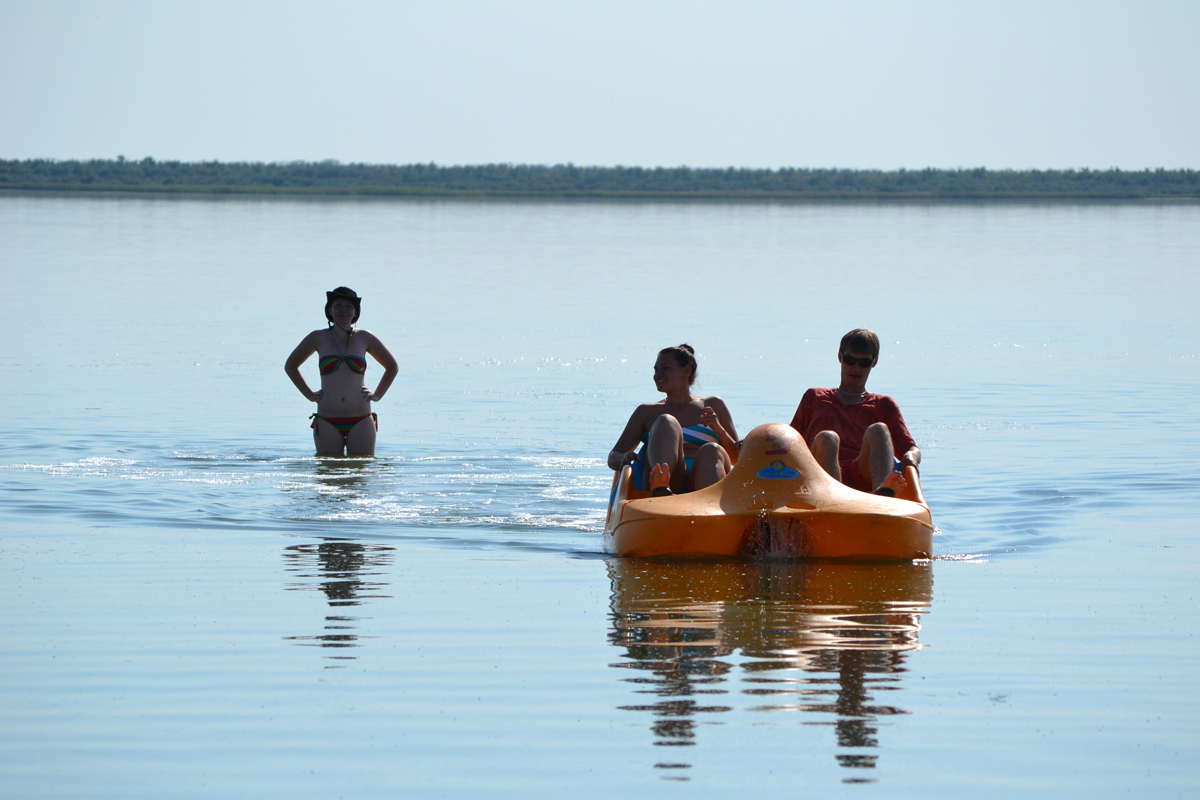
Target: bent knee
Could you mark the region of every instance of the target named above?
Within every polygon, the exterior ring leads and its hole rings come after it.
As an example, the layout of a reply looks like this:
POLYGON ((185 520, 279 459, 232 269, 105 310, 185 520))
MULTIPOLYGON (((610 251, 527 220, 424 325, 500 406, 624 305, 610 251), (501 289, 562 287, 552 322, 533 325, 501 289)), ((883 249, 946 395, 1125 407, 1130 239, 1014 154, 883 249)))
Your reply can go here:
POLYGON ((728 455, 722 446, 710 442, 699 447, 696 454, 696 460, 713 461, 720 461, 728 459, 728 455))
POLYGON ((676 417, 670 414, 663 414, 654 421, 651 425, 649 433, 652 436, 656 434, 661 435, 666 432, 682 436, 682 427, 676 417))
POLYGON ((877 422, 870 425, 864 433, 864 439, 869 437, 880 440, 886 440, 890 441, 891 438, 890 431, 885 423, 881 422, 877 422))
POLYGON ((840 436, 835 432, 826 430, 818 433, 814 438, 812 448, 812 452, 828 452, 837 453, 840 448, 840 436))

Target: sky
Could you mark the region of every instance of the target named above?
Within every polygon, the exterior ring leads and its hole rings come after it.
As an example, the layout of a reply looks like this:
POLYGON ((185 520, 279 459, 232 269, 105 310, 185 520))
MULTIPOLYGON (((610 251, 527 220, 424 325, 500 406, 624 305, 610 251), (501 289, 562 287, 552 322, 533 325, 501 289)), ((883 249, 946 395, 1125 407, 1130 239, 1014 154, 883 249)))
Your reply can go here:
POLYGON ((144 158, 184 160, 477 164, 516 163, 641 166, 871 168, 1200 168, 1200 0, 981 2, 656 2, 649 0, 478 2, 103 2, 0 0, 0 159, 144 158))

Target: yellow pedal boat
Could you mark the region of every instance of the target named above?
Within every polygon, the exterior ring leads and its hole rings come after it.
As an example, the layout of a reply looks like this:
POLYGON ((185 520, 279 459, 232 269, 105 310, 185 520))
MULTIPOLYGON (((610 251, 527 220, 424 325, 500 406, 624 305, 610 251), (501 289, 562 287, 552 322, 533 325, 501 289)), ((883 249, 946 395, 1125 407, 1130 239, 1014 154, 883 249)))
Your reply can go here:
POLYGON ((757 427, 745 438, 738 462, 723 480, 702 490, 680 495, 653 497, 632 485, 632 469, 626 465, 614 479, 616 484, 603 534, 606 551, 620 557, 700 555, 715 556, 756 556, 869 560, 906 560, 931 558, 933 528, 930 511, 921 492, 917 470, 906 467, 907 488, 896 498, 878 496, 849 488, 828 475, 813 458, 801 436, 788 425, 775 423, 757 427))

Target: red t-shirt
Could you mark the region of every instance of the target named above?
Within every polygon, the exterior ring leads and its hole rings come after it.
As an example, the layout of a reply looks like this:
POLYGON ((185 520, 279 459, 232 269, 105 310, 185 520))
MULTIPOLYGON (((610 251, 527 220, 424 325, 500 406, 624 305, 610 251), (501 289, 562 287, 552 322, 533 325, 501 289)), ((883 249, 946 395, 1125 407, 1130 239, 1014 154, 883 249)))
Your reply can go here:
POLYGON ((804 394, 791 424, 802 436, 810 447, 818 433, 827 429, 839 435, 840 441, 838 459, 844 473, 859 456, 865 431, 872 423, 885 422, 891 434, 895 457, 899 458, 916 445, 906 425, 896 402, 889 396, 868 393, 860 404, 845 405, 838 399, 834 388, 811 388, 804 394))

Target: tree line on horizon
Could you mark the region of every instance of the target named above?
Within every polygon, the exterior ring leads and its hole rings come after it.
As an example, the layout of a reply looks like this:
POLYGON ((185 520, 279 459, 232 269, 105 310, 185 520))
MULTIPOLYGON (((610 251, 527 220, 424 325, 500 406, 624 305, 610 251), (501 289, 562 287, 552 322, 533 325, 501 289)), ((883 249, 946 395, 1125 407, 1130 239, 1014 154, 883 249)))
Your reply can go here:
POLYGON ((476 166, 346 164, 335 161, 265 163, 134 160, 118 159, 68 160, 0 160, 0 189, 26 190, 435 195, 740 197, 945 198, 1200 198, 1200 171, 1187 169, 1123 170, 1015 170, 963 169, 877 170, 786 168, 774 169, 662 167, 583 167, 572 165, 485 164, 476 166))

